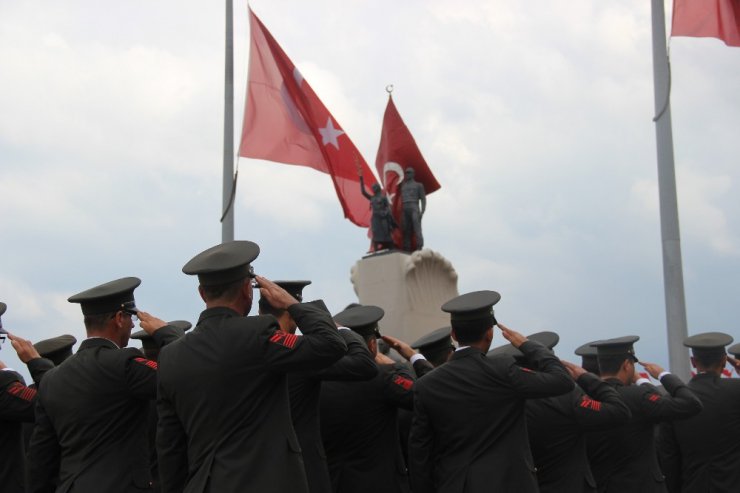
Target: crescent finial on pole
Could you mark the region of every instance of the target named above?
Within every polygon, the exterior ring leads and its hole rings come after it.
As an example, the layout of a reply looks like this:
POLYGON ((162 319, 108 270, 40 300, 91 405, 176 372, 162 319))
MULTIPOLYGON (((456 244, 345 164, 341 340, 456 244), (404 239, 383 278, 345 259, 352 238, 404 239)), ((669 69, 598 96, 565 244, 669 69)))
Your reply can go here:
POLYGON ((390 84, 385 87, 386 92, 389 94, 389 97, 392 97, 392 93, 394 89, 394 88, 393 84, 390 84))

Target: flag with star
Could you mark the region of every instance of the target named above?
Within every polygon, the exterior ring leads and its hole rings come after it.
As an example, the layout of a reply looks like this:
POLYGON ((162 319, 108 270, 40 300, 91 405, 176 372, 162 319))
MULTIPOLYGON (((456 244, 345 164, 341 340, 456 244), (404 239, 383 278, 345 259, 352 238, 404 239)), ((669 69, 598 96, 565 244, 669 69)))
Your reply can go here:
MULTIPOLYGON (((384 116, 380 142, 376 158, 376 168, 391 203, 393 216, 397 223, 401 225, 402 205, 398 188, 404 177, 404 170, 408 167, 414 168, 415 174, 415 180, 423 184, 426 196, 440 189, 440 185, 433 174, 417 145, 413 136, 401 117, 394 103, 390 93, 384 116)), ((403 246, 402 233, 399 228, 393 231, 394 242, 400 250, 403 246)))
POLYGON ((376 181, 370 169, 352 142, 263 24, 250 9, 249 14, 251 35, 246 104, 244 114, 239 156, 310 167, 330 175, 346 218, 358 226, 369 227, 371 212, 368 201, 361 193, 357 166, 362 167, 366 187, 370 189, 376 181))

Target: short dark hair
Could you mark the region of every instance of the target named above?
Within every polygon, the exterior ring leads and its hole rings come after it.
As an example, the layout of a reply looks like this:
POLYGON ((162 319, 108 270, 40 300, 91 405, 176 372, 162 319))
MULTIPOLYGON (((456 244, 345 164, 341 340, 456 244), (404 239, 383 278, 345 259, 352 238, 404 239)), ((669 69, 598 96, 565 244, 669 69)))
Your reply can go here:
POLYGON ((235 300, 245 281, 250 283, 249 278, 244 278, 239 280, 223 284, 206 286, 202 285, 201 286, 205 300, 209 302, 216 301, 231 301, 235 300))
POLYGON ((704 369, 711 369, 722 366, 722 360, 726 353, 717 351, 716 352, 692 351, 692 355, 697 365, 704 369))
POLYGON ((492 325, 489 320, 483 319, 479 319, 475 320, 452 320, 451 323, 452 329, 454 330, 457 341, 462 345, 468 345, 480 341, 483 337, 485 333, 492 325))
POLYGON ((608 356, 598 356, 598 364, 601 375, 614 375, 618 373, 623 363, 627 360, 631 360, 630 356, 622 355, 612 355, 608 356))
POLYGON ((98 314, 89 314, 84 316, 84 324, 87 331, 93 331, 102 330, 107 322, 111 319, 115 317, 117 311, 98 314))

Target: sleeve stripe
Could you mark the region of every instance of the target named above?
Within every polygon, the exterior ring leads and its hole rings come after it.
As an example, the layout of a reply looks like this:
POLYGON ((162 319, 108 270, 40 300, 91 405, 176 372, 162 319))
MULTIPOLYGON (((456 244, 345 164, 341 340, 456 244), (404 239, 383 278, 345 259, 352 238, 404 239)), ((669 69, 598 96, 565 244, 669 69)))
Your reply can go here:
POLYGON ((7 388, 7 392, 12 395, 26 401, 31 402, 35 398, 37 391, 34 389, 27 387, 19 382, 14 382, 7 388))
POLYGON ((154 370, 158 370, 158 366, 157 362, 144 358, 134 358, 134 362, 135 361, 154 370))
POLYGON ((276 331, 270 338, 269 341, 273 343, 281 345, 289 349, 293 349, 297 342, 299 337, 294 334, 291 334, 280 331, 276 331))
POLYGON ((393 382, 394 383, 399 386, 400 386, 406 390, 409 390, 413 385, 413 381, 404 377, 400 376, 396 376, 396 377, 393 382))

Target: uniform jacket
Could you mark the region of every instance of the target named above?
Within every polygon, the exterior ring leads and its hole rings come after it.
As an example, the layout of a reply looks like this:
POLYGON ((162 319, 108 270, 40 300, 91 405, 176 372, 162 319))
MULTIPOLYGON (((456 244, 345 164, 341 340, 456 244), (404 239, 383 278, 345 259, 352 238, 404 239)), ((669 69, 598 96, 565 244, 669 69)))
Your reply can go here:
POLYGON ((655 425, 660 422, 687 418, 697 414, 702 409, 702 404, 693 392, 676 376, 668 374, 661 381, 668 394, 663 394, 650 384, 624 386, 618 379, 610 378, 606 379, 617 391, 630 409, 632 415, 627 424, 608 431, 594 432, 589 439, 592 471, 596 480, 599 492, 620 493, 629 491, 652 492, 665 492, 666 488, 663 475, 658 463, 655 444, 655 425))
POLYGON ((303 332, 302 337, 282 332, 273 316, 243 317, 230 308, 220 307, 206 309, 200 316, 197 326, 180 340, 164 348, 159 355, 160 372, 157 443, 162 492, 286 492, 295 493, 308 492, 301 451, 291 421, 286 373, 316 370, 332 364, 344 355, 347 348, 329 314, 311 305, 295 304, 287 309, 303 332))
POLYGON ((623 402, 614 388, 594 375, 586 372, 577 379, 578 386, 568 393, 559 396, 528 400, 526 404, 527 425, 530 445, 536 469, 540 493, 575 493, 596 492, 596 485, 590 469, 586 452, 586 432, 614 427, 626 423, 631 415, 629 409, 623 402))
POLYGON ((22 432, 22 423, 27 422, 33 422, 33 408, 37 395, 36 390, 26 386, 21 376, 13 371, 3 369, 0 373, 0 458, 0 484, 3 492, 14 493, 23 493, 24 489, 23 473, 24 469, 24 450, 22 432))
POLYGON ((693 377, 688 386, 701 401, 704 409, 698 414, 690 418, 662 425, 660 431, 659 450, 671 493, 716 493, 734 491, 740 489, 740 380, 725 378, 709 373, 703 373, 693 377))
MULTIPOLYGON (((146 421, 149 402, 156 397, 157 364, 146 359, 138 349, 132 348, 119 349, 112 341, 102 338, 89 338, 82 342, 77 352, 59 366, 48 371, 39 389, 36 411, 36 426, 32 434, 28 456, 27 491, 31 493, 66 492, 85 493, 94 491, 117 492, 136 492, 151 489, 146 432, 146 421)), ((170 337, 175 338, 182 333, 173 327, 166 327, 155 332, 155 339, 170 337)))
POLYGON ((559 361, 545 346, 533 341, 526 341, 519 349, 542 371, 533 371, 517 365, 513 357, 505 356, 488 359, 483 351, 472 347, 456 351, 445 365, 440 366, 418 381, 415 387, 414 417, 409 442, 409 455, 412 490, 416 493, 469 493, 501 491, 524 493, 537 492, 537 481, 527 438, 524 408, 526 399, 552 396, 569 392, 573 387, 573 381, 559 361))
POLYGON ((388 365, 378 365, 379 373, 373 380, 358 382, 326 382, 322 385, 321 400, 321 431, 328 462, 333 493, 395 493, 408 491, 408 477, 400 446, 397 423, 397 408, 411 409, 413 405, 413 375, 405 364, 388 365))
POLYGON ((327 493, 331 491, 331 482, 320 430, 319 406, 322 381, 342 381, 367 380, 376 376, 378 372, 377 366, 362 337, 348 329, 340 329, 339 333, 344 340, 348 348, 347 354, 331 366, 322 370, 291 373, 288 377, 292 421, 302 452, 310 493, 327 493))

